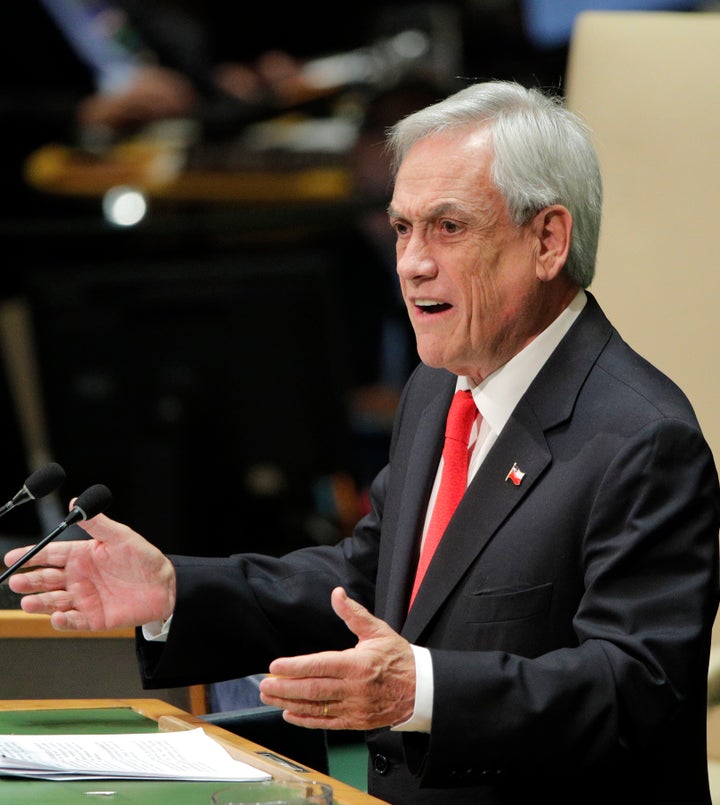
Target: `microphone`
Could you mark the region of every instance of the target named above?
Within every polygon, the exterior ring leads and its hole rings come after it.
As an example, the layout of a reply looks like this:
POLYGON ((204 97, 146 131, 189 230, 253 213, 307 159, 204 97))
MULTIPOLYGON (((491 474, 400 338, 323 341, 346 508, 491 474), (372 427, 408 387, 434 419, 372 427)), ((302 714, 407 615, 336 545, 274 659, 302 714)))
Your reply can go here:
POLYGON ((102 484, 97 484, 88 488, 76 499, 75 504, 65 519, 59 524, 46 536, 30 549, 0 575, 0 584, 4 581, 67 528, 71 525, 83 520, 90 519, 104 510, 110 505, 112 498, 110 490, 102 484))
POLYGON ((20 491, 10 500, 0 507, 0 517, 14 508, 31 500, 44 497, 57 489, 65 479, 66 475, 64 470, 58 463, 49 463, 33 472, 26 480, 20 491))

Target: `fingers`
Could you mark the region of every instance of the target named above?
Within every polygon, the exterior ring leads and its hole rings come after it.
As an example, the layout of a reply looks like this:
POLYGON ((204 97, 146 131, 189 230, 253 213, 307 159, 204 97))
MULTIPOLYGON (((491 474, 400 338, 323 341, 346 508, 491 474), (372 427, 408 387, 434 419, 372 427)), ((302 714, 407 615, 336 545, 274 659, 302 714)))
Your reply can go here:
POLYGON ((33 547, 31 546, 25 546, 25 547, 10 549, 5 555, 3 559, 4 564, 8 567, 12 566, 15 562, 21 558, 25 553, 33 547))
POLYGON ((303 700, 287 699, 281 696, 267 694, 262 692, 262 682, 261 684, 261 700, 266 704, 277 707, 283 710, 283 719, 290 723, 309 728, 338 729, 354 729, 353 722, 348 716, 347 708, 344 707, 339 699, 330 698, 324 699, 320 698, 303 700))
POLYGON ((365 607, 347 596, 346 590, 338 586, 331 592, 331 603, 335 612, 345 623, 348 627, 361 641, 389 634, 393 631, 386 623, 372 615, 365 607))
MULTIPOLYGON (((45 565, 64 566, 67 556, 70 550, 70 541, 60 541, 51 543, 28 560, 23 566, 27 568, 45 565)), ((12 549, 5 554, 4 561, 5 565, 9 568, 25 555, 33 546, 28 546, 24 547, 12 549)), ((14 579, 19 578, 20 574, 16 573, 9 578, 14 579)), ((10 587, 15 591, 15 587, 10 587)))
POLYGON ((331 711, 332 702, 325 702, 321 703, 313 703, 313 713, 303 710, 283 709, 283 719, 288 723, 312 729, 326 729, 343 730, 354 729, 353 724, 343 716, 334 716, 331 711))
POLYGON ((20 572, 16 573, 10 577, 8 583, 12 591, 23 595, 35 593, 41 591, 52 591, 64 589, 65 583, 65 574, 60 568, 43 568, 38 570, 20 572))
POLYGON ((49 592, 39 593, 24 598, 20 601, 20 605, 23 610, 29 614, 35 614, 52 615, 57 612, 64 612, 70 610, 73 605, 72 598, 68 592, 64 590, 59 590, 54 592, 49 592))
POLYGON ((80 527, 96 540, 111 543, 117 540, 123 533, 131 531, 128 527, 110 518, 103 514, 98 514, 88 520, 81 520, 76 524, 80 527))
POLYGON ((21 605, 25 612, 35 614, 52 614, 58 611, 66 611, 72 608, 72 597, 64 590, 47 593, 39 593, 28 598, 22 599, 21 605))
POLYGON ((56 631, 74 631, 91 630, 92 626, 85 617, 84 617, 77 611, 72 609, 65 611, 56 611, 51 614, 51 624, 56 631))
MULTIPOLYGON (((286 690, 297 680, 305 680, 309 678, 331 678, 340 679, 350 671, 351 659, 345 652, 329 651, 314 654, 280 658, 272 661, 269 668, 271 679, 278 680, 278 691, 286 690)), ((311 699, 316 698, 315 691, 310 691, 306 696, 311 699)), ((276 683, 269 683, 273 688, 276 683)))
POLYGON ((287 696, 277 694, 275 688, 265 684, 270 679, 261 681, 260 692, 261 701, 265 704, 280 708, 283 712, 283 718, 289 723, 309 728, 339 729, 346 730, 374 729, 404 720, 396 718, 394 711, 395 701, 389 703, 370 692, 361 684, 344 684, 340 696, 335 693, 338 689, 336 680, 312 680, 316 684, 304 687, 302 694, 296 696, 290 691, 287 696), (314 690, 314 695, 311 699, 310 690, 314 690))
POLYGON ((321 727, 333 729, 344 729, 349 728, 343 708, 336 706, 333 713, 333 705, 338 705, 346 697, 347 678, 350 674, 349 659, 343 658, 343 652, 324 652, 318 654, 279 659, 270 664, 271 674, 260 682, 261 700, 266 704, 281 708, 287 722, 309 727, 321 727))
POLYGON ((89 623, 88 619, 75 609, 72 596, 66 590, 59 590, 55 592, 40 593, 23 598, 20 602, 21 609, 29 614, 37 614, 50 615, 51 624, 56 630, 63 631, 92 630, 93 626, 89 623))
MULTIPOLYGON (((101 514, 99 514, 89 520, 80 521, 76 524, 95 539, 110 543, 130 533, 129 528, 101 514)), ((66 560, 74 544, 73 540, 60 540, 52 542, 28 561, 25 567, 36 567, 42 565, 64 566, 66 560)), ((29 551, 33 546, 29 545, 24 547, 14 548, 8 551, 3 558, 4 563, 7 567, 11 566, 29 551)), ((73 499, 70 506, 71 509, 76 499, 73 499)))

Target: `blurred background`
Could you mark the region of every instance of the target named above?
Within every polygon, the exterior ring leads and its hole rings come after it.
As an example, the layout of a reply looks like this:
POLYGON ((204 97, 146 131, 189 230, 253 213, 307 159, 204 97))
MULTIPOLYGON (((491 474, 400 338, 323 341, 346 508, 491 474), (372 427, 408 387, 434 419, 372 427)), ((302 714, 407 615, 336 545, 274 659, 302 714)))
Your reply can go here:
POLYGON ((590 3, 508 0, 449 2, 364 2, 332 7, 292 4, 249 14, 224 2, 181 0, 24 0, 13 8, 0 58, 0 230, 6 255, 0 290, 0 420, 4 427, 0 497, 11 498, 30 471, 52 459, 66 468, 67 480, 56 496, 8 514, 0 525, 3 546, 26 543, 55 526, 71 498, 93 483, 107 483, 114 495, 111 515, 130 524, 167 552, 215 555, 251 550, 277 554, 298 546, 338 541, 365 510, 368 483, 384 462, 398 394, 417 357, 395 281, 393 240, 383 215, 390 191, 382 147, 384 129, 402 116, 477 80, 508 78, 562 92, 570 35, 575 14, 586 8, 708 10, 708 3, 590 3))

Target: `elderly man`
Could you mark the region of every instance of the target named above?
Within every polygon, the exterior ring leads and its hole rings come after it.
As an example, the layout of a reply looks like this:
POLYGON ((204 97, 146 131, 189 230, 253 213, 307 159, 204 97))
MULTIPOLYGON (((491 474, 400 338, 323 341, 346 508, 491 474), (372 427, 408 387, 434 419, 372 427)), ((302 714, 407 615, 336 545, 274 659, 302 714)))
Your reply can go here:
MULTIPOLYGON (((95 629, 136 624, 144 683, 149 687, 216 681, 270 669, 260 688, 264 702, 283 708, 287 721, 312 728, 365 730, 369 747, 369 792, 394 805, 516 805, 530 801, 709 805, 705 741, 706 676, 711 630, 718 603, 718 540, 720 493, 714 461, 687 399, 673 383, 625 345, 590 293, 600 220, 601 179, 588 131, 558 100, 511 82, 477 83, 400 121, 388 136, 396 174, 389 216, 397 238, 397 269, 422 362, 407 383, 396 417, 389 459, 372 486, 372 510, 338 546, 309 547, 280 558, 243 554, 225 558, 165 557, 132 529, 100 515, 83 525, 94 540, 49 545, 12 584, 27 611, 51 613, 56 629, 95 629), (442 450, 449 408, 453 425, 454 450, 442 450), (460 478, 460 490, 446 494, 449 477, 460 478)), ((292 403, 292 387, 278 389, 292 403)))

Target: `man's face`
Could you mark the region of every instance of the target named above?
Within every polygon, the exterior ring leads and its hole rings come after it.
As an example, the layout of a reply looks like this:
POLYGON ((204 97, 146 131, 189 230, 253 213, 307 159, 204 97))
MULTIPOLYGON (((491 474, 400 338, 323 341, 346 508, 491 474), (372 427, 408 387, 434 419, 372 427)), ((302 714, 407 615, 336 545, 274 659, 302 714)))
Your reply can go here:
POLYGON ((410 149, 399 170, 390 207, 390 221, 396 233, 397 268, 401 289, 416 336, 419 356, 428 365, 471 376, 479 382, 521 350, 546 324, 543 311, 544 283, 538 278, 536 260, 541 244, 532 225, 517 227, 510 219, 501 196, 490 179, 492 145, 489 131, 462 129, 422 139, 410 149))

